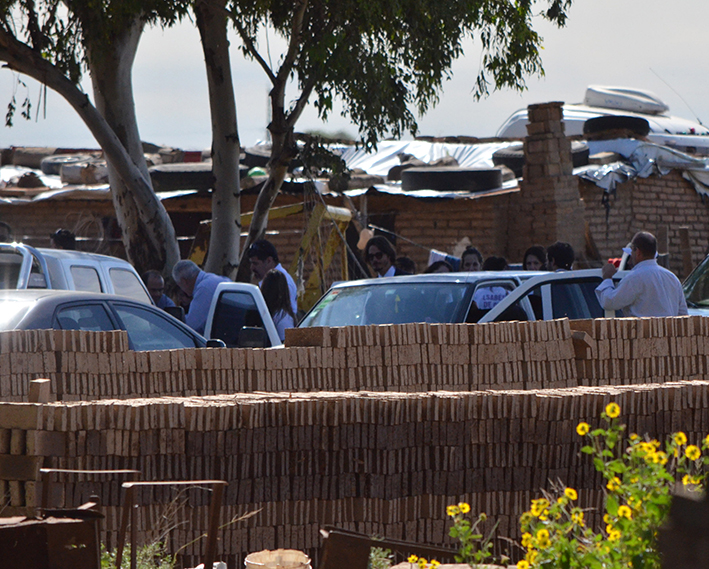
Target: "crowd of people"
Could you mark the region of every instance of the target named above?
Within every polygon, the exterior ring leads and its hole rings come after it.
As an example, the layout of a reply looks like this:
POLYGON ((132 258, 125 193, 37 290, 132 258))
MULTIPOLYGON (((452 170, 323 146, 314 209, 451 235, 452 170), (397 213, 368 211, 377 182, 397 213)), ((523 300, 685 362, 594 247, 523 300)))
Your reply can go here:
MULTIPOLYGON (((688 310, 680 281, 674 274, 657 263, 657 240, 650 232, 638 232, 624 251, 629 257, 630 272, 616 285, 613 278, 618 269, 610 262, 603 267, 601 283, 596 290, 596 295, 602 308, 609 311, 622 311, 623 315, 639 317, 687 315, 688 310)), ((545 248, 540 245, 533 245, 526 250, 522 258, 521 269, 527 271, 572 271, 576 253, 569 243, 558 241, 545 248)), ((378 277, 414 274, 417 266, 407 257, 397 257, 393 246, 383 235, 370 239, 365 249, 366 259, 378 277)), ((505 271, 510 267, 504 257, 490 256, 485 259, 478 248, 470 246, 465 249, 460 257, 459 270, 464 272, 487 271, 505 271)), ((486 287, 476 292, 473 301, 480 310, 492 308, 510 292, 502 287, 486 287)), ((456 268, 447 260, 436 260, 425 269, 424 273, 455 272, 456 268)))
MULTIPOLYGON (((613 278, 617 270, 610 262, 602 270, 602 281, 596 290, 598 301, 604 310, 622 310, 626 316, 673 316, 687 314, 687 306, 680 282, 674 274, 657 264, 657 244, 654 236, 646 232, 640 232, 635 235, 626 251, 633 268, 616 286, 613 278)), ((173 267, 172 276, 175 284, 171 295, 167 293, 164 277, 157 271, 148 271, 143 276, 143 280, 156 306, 166 308, 178 306, 184 309, 186 323, 199 333, 204 333, 208 311, 217 286, 222 282, 230 282, 229 278, 203 271, 191 260, 181 260, 173 267)), ((267 240, 258 240, 251 245, 247 254, 252 274, 258 283, 281 340, 285 339, 285 330, 298 323, 297 288, 293 279, 281 264, 275 246, 267 240)), ((376 278, 416 274, 416 265, 409 257, 397 256, 394 245, 383 235, 375 235, 367 241, 363 251, 365 259, 376 278)), ((521 269, 527 271, 572 271, 575 255, 572 245, 558 241, 545 248, 540 245, 533 245, 526 250, 521 260, 521 269)), ((451 257, 435 260, 422 272, 429 273, 492 271, 504 271, 510 268, 507 260, 500 256, 484 257, 478 248, 470 246, 465 249, 459 259, 451 257)), ((480 310, 490 310, 511 291, 501 286, 479 287, 472 300, 480 310)))

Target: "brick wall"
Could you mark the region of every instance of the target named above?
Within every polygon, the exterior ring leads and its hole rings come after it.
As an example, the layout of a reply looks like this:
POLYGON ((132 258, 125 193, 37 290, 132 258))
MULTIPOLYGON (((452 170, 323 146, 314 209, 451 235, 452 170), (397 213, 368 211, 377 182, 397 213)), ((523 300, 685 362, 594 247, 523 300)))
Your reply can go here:
MULTIPOLYGON (((491 524, 500 521, 496 536, 519 539, 518 518, 534 499, 555 480, 578 490, 580 507, 600 508, 605 493, 589 458, 580 453, 581 441, 573 428, 581 421, 600 426, 599 415, 608 402, 617 401, 630 431, 663 438, 681 428, 692 443, 703 439, 709 428, 709 382, 699 381, 658 385, 530 391, 487 392, 244 394, 194 398, 158 398, 141 400, 38 404, 0 403, 0 489, 11 501, 4 514, 19 514, 36 501, 41 489, 33 475, 41 465, 72 469, 140 469, 143 480, 178 479, 223 479, 228 481, 221 523, 255 511, 253 518, 220 529, 219 556, 233 569, 242 566, 245 553, 281 547, 305 550, 317 562, 322 539, 318 530, 327 524, 367 533, 433 544, 450 543, 445 506, 466 500, 475 512, 487 512, 491 524)), ((187 495, 189 505, 177 507, 174 493, 165 489, 148 489, 139 494, 137 533, 139 541, 156 538, 167 524, 173 527, 166 540, 173 551, 199 537, 207 527, 208 493, 194 490, 187 495)), ((116 544, 122 503, 119 479, 77 479, 60 474, 50 487, 50 504, 75 506, 97 493, 106 512, 101 538, 110 548, 116 544)), ((195 566, 205 540, 189 545, 181 553, 183 566, 195 566)), ((498 542, 498 551, 519 554, 508 542, 498 542)), ((586 511, 587 524, 600 524, 597 512, 586 511)))
POLYGON ((439 199, 419 199, 403 196, 372 195, 367 197, 367 210, 369 214, 389 214, 395 219, 395 231, 404 238, 396 241, 397 255, 407 255, 416 262, 419 272, 423 272, 428 265, 429 248, 450 253, 461 240, 467 238, 471 244, 479 248, 484 256, 493 255, 507 255, 506 237, 509 219, 517 217, 509 211, 510 196, 517 192, 511 192, 496 196, 484 196, 472 199, 449 200, 439 199), (413 241, 417 246, 405 240, 413 241))
POLYGON ((129 351, 126 332, 34 331, 0 332, 0 401, 27 401, 30 381, 37 378, 51 379, 51 398, 65 401, 166 396, 201 396, 214 394, 291 391, 391 391, 420 392, 440 390, 471 391, 486 389, 547 389, 585 385, 659 383, 684 379, 709 379, 709 318, 697 317, 643 319, 600 319, 593 321, 510 322, 482 324, 417 324, 288 330, 284 349, 192 349, 139 352, 129 351), (586 335, 588 343, 579 348, 579 340, 573 338, 573 331, 586 335))
POLYGON ((678 274, 682 268, 682 257, 680 247, 679 228, 685 226, 689 228, 693 264, 697 263, 705 257, 709 243, 709 203, 698 194, 691 183, 683 178, 680 172, 674 170, 664 176, 652 176, 648 178, 640 178, 618 185, 614 196, 610 197, 608 211, 601 202, 604 190, 589 182, 580 180, 580 189, 585 205, 585 219, 589 224, 591 233, 603 259, 621 256, 620 248, 626 245, 637 231, 645 230, 657 235, 662 227, 667 228, 670 258, 670 268, 678 274))

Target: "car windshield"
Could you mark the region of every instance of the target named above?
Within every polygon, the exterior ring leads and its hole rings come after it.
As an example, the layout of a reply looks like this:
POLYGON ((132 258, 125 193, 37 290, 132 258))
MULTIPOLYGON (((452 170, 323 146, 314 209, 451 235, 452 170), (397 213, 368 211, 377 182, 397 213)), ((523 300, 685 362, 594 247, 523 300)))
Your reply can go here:
POLYGON ((301 322, 300 327, 327 326, 342 326, 380 324, 398 324, 418 322, 441 322, 448 323, 463 322, 470 305, 474 285, 458 282, 443 283, 403 282, 400 284, 368 285, 337 288, 330 290, 301 322))
POLYGON ((683 287, 685 297, 689 306, 700 307, 709 307, 709 256, 700 263, 684 282, 683 287))

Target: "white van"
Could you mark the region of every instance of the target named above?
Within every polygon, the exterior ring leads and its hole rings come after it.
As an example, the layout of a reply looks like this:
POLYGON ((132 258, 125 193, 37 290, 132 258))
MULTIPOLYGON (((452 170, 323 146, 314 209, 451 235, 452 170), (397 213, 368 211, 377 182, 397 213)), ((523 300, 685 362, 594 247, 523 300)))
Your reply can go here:
POLYGON ((148 292, 133 265, 124 260, 110 256, 78 251, 37 248, 18 243, 0 243, 0 289, 58 289, 105 293, 125 296, 149 304, 153 304, 148 292))

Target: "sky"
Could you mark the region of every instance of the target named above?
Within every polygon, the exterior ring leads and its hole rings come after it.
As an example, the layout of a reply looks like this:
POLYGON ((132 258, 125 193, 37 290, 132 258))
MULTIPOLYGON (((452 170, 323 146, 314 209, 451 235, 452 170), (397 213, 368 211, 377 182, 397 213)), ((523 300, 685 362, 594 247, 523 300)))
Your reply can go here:
MULTIPOLYGON (((542 59, 546 75, 527 79, 528 89, 522 93, 507 90, 495 92, 477 103, 471 95, 481 56, 473 41, 466 43, 465 55, 453 65, 452 78, 444 83, 438 105, 419 119, 420 135, 493 137, 501 124, 515 111, 530 104, 554 101, 581 103, 587 85, 622 86, 652 91, 669 105, 671 114, 709 124, 708 38, 705 25, 709 22, 709 0, 680 0, 671 4, 664 0, 575 0, 566 27, 559 30, 541 19, 535 19, 535 28, 544 38, 542 59)), ((206 78, 198 31, 189 21, 169 30, 151 29, 143 35, 134 67, 133 82, 140 133, 144 141, 189 150, 209 149, 211 138, 206 78)), ((2 117, 14 92, 20 102, 28 92, 34 103, 32 121, 26 121, 17 114, 12 128, 0 126, 0 148, 11 146, 46 146, 96 148, 97 144, 72 109, 55 93, 48 91, 46 110, 37 115, 40 84, 0 67, 0 107, 2 117), (26 83, 27 88, 17 84, 18 77, 26 83)), ((233 35, 231 52, 239 131, 242 145, 249 146, 266 137, 268 81, 259 66, 243 59, 233 35)), ((359 129, 336 110, 324 125, 312 107, 307 108, 295 130, 345 131, 355 138, 359 129)), ((272 37, 271 53, 275 56, 278 41, 272 37)), ((86 81, 83 88, 90 93, 90 83, 86 81)))

